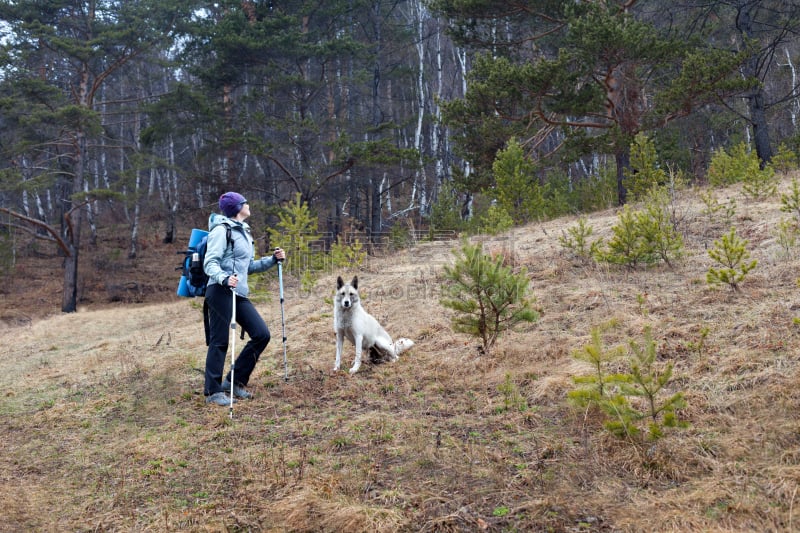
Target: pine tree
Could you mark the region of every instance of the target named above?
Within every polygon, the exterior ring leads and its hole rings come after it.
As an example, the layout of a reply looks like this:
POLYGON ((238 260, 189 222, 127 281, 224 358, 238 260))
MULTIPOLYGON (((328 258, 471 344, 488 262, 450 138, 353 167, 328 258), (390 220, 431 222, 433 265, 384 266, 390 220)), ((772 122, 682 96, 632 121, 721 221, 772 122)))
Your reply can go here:
POLYGON ((612 237, 607 244, 607 250, 601 254, 601 258, 609 263, 624 265, 630 268, 634 268, 641 263, 653 263, 654 255, 644 238, 641 231, 639 214, 632 209, 629 205, 625 205, 618 216, 618 223, 612 227, 612 237))
POLYGON ((608 398, 610 388, 626 380, 624 374, 607 372, 610 364, 625 354, 624 346, 617 346, 611 349, 606 349, 601 338, 604 328, 595 325, 591 330, 591 342, 583 347, 572 352, 572 357, 590 364, 594 373, 575 377, 572 380, 583 387, 568 392, 568 397, 579 406, 583 407, 593 404, 598 404, 608 398))
POLYGON ((669 266, 672 266, 672 261, 679 258, 683 252, 683 237, 674 225, 669 212, 669 198, 667 190, 659 187, 651 189, 643 210, 636 215, 636 224, 645 246, 649 251, 648 256, 659 258, 669 266))
POLYGON ((513 220, 514 224, 522 224, 543 216, 545 211, 545 200, 536 179, 534 166, 528 159, 518 141, 512 137, 504 150, 499 151, 493 165, 493 171, 496 185, 493 191, 498 204, 513 220))
POLYGON ((586 216, 581 216, 578 220, 577 224, 572 226, 567 229, 566 234, 559 236, 559 243, 566 249, 570 250, 578 257, 586 261, 593 260, 600 255, 601 239, 589 242, 594 230, 593 227, 587 224, 588 220, 586 216))
POLYGON ((789 193, 781 193, 781 211, 793 214, 797 222, 800 222, 800 184, 796 178, 793 178, 791 182, 789 193))
POLYGON ((502 332, 522 322, 535 322, 538 318, 538 314, 531 306, 531 300, 528 294, 528 283, 527 270, 523 268, 519 273, 515 274, 503 264, 504 258, 500 255, 493 259, 484 254, 480 244, 471 245, 467 240, 462 242, 461 251, 454 251, 456 258, 454 266, 444 266, 445 278, 450 282, 441 304, 457 312, 452 321, 454 330, 476 336, 481 338, 484 351, 488 351, 502 332))
POLYGON ((623 169, 626 177, 625 184, 631 200, 639 200, 643 198, 656 186, 664 185, 667 180, 667 173, 658 166, 658 159, 654 142, 645 134, 640 132, 635 137, 630 149, 631 153, 630 169, 623 169))
MULTIPOLYGON (((640 419, 648 420, 648 436, 652 441, 663 435, 663 428, 685 426, 678 418, 676 411, 685 406, 684 395, 680 391, 662 399, 662 393, 672 378, 673 363, 669 362, 661 368, 657 365, 657 345, 653 337, 651 326, 647 326, 644 331, 644 343, 640 345, 634 341, 630 341, 631 354, 630 361, 630 370, 631 380, 620 385, 621 394, 628 398, 641 398, 645 404, 645 409, 638 411, 633 409, 627 414, 636 413, 633 417, 623 416, 618 417, 616 421, 622 426, 628 426, 630 422, 634 422, 640 419)), ((630 427, 625 428, 626 433, 631 433, 630 427)), ((610 411, 617 412, 616 408, 610 411)))
POLYGON ((310 210, 307 203, 302 202, 300 193, 296 193, 294 201, 278 212, 279 222, 273 227, 268 227, 267 232, 271 246, 284 248, 287 252, 285 270, 299 276, 302 271, 318 269, 322 259, 311 249, 310 244, 320 238, 318 231, 318 218, 310 210))
POLYGON ((707 251, 709 255, 721 268, 710 267, 707 273, 707 282, 712 285, 726 283, 735 291, 739 291, 739 284, 743 281, 747 274, 757 266, 757 260, 749 261, 750 255, 746 248, 748 241, 740 238, 736 235, 735 228, 731 227, 730 231, 714 242, 713 247, 707 251))
POLYGON ((2 78, 4 133, 15 132, 16 136, 11 144, 1 141, 8 159, 33 162, 30 169, 39 183, 59 183, 59 207, 63 208, 57 219, 64 224, 61 242, 65 251, 62 312, 77 311, 79 254, 86 205, 93 201, 94 195, 86 179, 90 166, 90 149, 103 135, 103 120, 95 101, 113 76, 119 74, 157 45, 168 46, 177 25, 191 14, 192 8, 182 0, 166 3, 159 0, 120 2, 73 0, 22 0, 0 3, 0 15, 4 28, 4 38, 0 47, 0 68, 15 75, 2 78))

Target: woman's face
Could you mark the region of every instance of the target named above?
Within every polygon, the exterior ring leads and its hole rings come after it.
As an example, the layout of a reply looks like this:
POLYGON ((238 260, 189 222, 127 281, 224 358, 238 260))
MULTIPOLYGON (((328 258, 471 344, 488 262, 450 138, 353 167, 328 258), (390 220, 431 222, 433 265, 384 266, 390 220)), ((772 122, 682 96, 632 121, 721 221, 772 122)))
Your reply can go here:
POLYGON ((237 213, 237 218, 240 218, 242 221, 250 216, 250 210, 249 203, 245 202, 242 206, 238 214, 237 213))

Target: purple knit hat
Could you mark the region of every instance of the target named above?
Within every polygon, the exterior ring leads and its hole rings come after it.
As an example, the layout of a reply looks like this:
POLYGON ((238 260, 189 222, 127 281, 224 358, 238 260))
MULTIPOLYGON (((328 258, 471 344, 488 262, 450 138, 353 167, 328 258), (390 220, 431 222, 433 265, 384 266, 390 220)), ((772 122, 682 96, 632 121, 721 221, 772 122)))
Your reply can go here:
POLYGON ((226 192, 219 198, 219 208, 226 217, 231 218, 235 217, 238 214, 242 207, 248 201, 241 194, 234 192, 226 192))

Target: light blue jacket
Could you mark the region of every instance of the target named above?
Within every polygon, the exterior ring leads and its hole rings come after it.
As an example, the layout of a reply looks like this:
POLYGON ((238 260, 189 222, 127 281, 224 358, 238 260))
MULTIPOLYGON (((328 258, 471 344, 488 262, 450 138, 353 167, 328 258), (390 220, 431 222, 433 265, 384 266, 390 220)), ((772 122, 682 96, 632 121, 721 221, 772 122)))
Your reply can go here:
POLYGON ((249 293, 248 282, 248 274, 266 271, 276 265, 277 261, 274 256, 267 256, 255 261, 255 248, 249 225, 245 222, 236 221, 218 213, 212 213, 209 218, 209 233, 204 264, 204 271, 209 277, 208 285, 215 284, 225 285, 225 280, 235 272, 239 280, 235 291, 238 296, 247 297, 249 293), (227 242, 225 225, 229 225, 231 229, 231 239, 233 246, 229 246, 227 242))

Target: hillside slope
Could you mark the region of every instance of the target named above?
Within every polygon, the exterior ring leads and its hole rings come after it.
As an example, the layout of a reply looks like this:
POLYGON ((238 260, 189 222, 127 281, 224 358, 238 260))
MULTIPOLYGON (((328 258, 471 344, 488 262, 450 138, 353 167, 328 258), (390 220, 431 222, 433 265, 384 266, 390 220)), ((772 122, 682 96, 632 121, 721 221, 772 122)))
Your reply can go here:
MULTIPOLYGON (((482 239, 487 252, 504 254, 509 265, 528 268, 540 320, 501 337, 491 355, 481 355, 476 340, 450 332, 448 311, 439 304, 443 265, 451 261, 454 242, 422 243, 390 257, 370 260, 360 272, 336 272, 320 279, 314 291, 303 293, 294 279, 287 279, 285 307, 289 380, 284 382, 280 315, 274 271, 268 278, 274 297, 258 304, 274 335, 251 381, 255 400, 237 403, 232 421, 227 409, 203 404, 201 372, 206 356, 198 301, 172 299, 166 303, 122 306, 13 322, 1 331, 0 385, 3 391, 0 423, 6 428, 0 463, 0 504, 4 530, 152 531, 792 531, 800 520, 795 510, 800 473, 800 343, 797 247, 785 254, 773 232, 783 214, 777 197, 767 202, 748 201, 734 188, 715 192, 720 199, 737 198, 735 226, 759 264, 737 292, 709 287, 704 277, 711 262, 706 251, 728 226, 706 214, 696 192, 685 192, 677 205, 686 242, 686 257, 675 265, 636 270, 582 264, 568 256, 557 240, 577 219, 565 218, 516 229, 500 237, 482 239), (669 393, 683 391, 688 405, 680 414, 691 427, 671 432, 655 443, 636 445, 609 435, 598 412, 572 409, 565 399, 574 377, 591 371, 569 354, 589 342, 591 326, 616 322, 604 339, 607 345, 641 339, 644 326, 651 326, 658 342, 659 363, 675 363, 669 393), (334 345, 330 300, 337 275, 358 275, 365 306, 393 335, 413 338, 417 345, 396 364, 366 365, 356 376, 332 372, 334 345)), ((588 216, 596 235, 608 238, 618 213, 609 211, 588 216)), ((347 345, 343 366, 352 363, 352 346, 347 345)))

